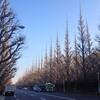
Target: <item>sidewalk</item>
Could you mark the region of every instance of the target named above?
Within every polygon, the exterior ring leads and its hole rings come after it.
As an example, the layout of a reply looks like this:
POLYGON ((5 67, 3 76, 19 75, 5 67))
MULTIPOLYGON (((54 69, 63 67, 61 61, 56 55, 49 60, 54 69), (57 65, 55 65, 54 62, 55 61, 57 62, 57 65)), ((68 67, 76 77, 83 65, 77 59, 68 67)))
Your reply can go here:
POLYGON ((1 96, 0 95, 0 100, 4 100, 5 97, 1 96))

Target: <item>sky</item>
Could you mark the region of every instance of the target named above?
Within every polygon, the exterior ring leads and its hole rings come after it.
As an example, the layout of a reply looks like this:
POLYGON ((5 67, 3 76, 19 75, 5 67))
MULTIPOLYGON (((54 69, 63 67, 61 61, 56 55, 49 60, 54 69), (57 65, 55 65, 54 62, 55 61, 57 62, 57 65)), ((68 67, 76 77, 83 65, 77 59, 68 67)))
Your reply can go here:
POLYGON ((82 9, 82 14, 86 23, 86 19, 87 20, 89 27, 90 32, 92 37, 96 37, 94 36, 99 33, 98 28, 99 23, 100 25, 100 0, 10 0, 10 6, 16 14, 17 19, 19 20, 21 24, 25 26, 25 29, 21 31, 24 36, 25 34, 26 39, 24 48, 22 52, 22 56, 19 60, 17 64, 17 66, 18 70, 14 79, 13 78, 14 83, 18 78, 22 76, 26 69, 29 69, 36 60, 36 57, 38 60, 41 56, 43 57, 45 53, 45 48, 47 47, 49 51, 50 45, 50 43, 51 39, 53 43, 53 47, 55 46, 56 36, 58 32, 59 38, 59 39, 63 52, 64 46, 64 40, 66 28, 66 22, 68 21, 69 30, 69 34, 71 43, 71 45, 73 45, 75 33, 76 34, 78 33, 77 26, 78 28, 78 23, 80 11, 80 4, 82 9))

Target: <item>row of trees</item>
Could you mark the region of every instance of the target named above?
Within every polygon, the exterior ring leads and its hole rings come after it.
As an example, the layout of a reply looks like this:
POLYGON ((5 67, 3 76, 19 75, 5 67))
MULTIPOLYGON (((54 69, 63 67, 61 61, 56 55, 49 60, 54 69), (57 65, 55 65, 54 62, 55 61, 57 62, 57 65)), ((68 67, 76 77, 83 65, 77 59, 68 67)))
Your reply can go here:
POLYGON ((89 81, 93 82, 97 80, 97 72, 99 72, 100 70, 100 35, 96 36, 94 45, 95 45, 97 41, 98 45, 99 46, 93 46, 93 41, 92 43, 91 35, 89 31, 88 23, 87 22, 85 23, 82 15, 80 10, 80 14, 78 28, 78 33, 77 37, 75 34, 75 37, 74 46, 71 46, 69 37, 68 26, 68 22, 67 24, 65 38, 65 42, 64 53, 61 52, 61 47, 59 41, 58 35, 57 33, 56 46, 53 50, 52 45, 52 40, 51 43, 49 55, 47 52, 47 48, 46 50, 44 60, 42 57, 41 60, 41 64, 40 61, 34 65, 32 67, 30 70, 26 71, 23 77, 19 79, 18 83, 16 84, 25 85, 32 85, 36 83, 42 83, 51 82, 55 84, 61 84, 63 85, 63 89, 65 92, 66 83, 71 82, 85 82, 89 81), (72 48, 73 47, 75 48, 72 48))
POLYGON ((8 0, 0 0, 0 92, 4 85, 12 82, 11 81, 11 80, 14 76, 17 69, 16 70, 15 64, 16 66, 16 61, 20 58, 21 54, 20 56, 20 50, 22 49, 24 42, 24 37, 19 34, 20 30, 20 29, 24 28, 24 27, 20 25, 18 21, 17 22, 16 17, 14 13, 10 7, 9 6, 8 0))

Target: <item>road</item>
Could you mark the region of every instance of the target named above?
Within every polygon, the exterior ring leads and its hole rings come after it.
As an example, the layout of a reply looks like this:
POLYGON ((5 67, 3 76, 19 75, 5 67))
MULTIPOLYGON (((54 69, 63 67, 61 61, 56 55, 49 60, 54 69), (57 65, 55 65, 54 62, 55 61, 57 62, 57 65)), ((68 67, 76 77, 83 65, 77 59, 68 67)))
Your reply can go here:
POLYGON ((7 96, 3 99, 6 100, 100 100, 100 96, 95 96, 97 97, 93 96, 89 96, 75 95, 72 94, 68 95, 61 94, 55 93, 38 93, 31 91, 25 90, 21 90, 17 89, 14 96, 7 96))

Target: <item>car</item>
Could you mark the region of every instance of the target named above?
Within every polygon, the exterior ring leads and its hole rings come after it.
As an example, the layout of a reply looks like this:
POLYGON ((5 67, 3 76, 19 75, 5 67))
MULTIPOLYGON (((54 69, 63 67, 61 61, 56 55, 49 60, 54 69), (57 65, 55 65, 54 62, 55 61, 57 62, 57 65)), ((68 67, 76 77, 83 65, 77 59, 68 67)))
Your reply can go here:
POLYGON ((44 84, 41 84, 39 87, 41 88, 41 92, 46 92, 46 88, 44 84))
POLYGON ((13 85, 6 85, 4 91, 4 95, 7 96, 14 96, 15 90, 15 86, 13 85))
POLYGON ((25 90, 28 90, 28 88, 26 87, 22 88, 25 90))
POLYGON ((35 85, 33 88, 33 91, 37 92, 41 92, 41 88, 39 86, 35 85))

